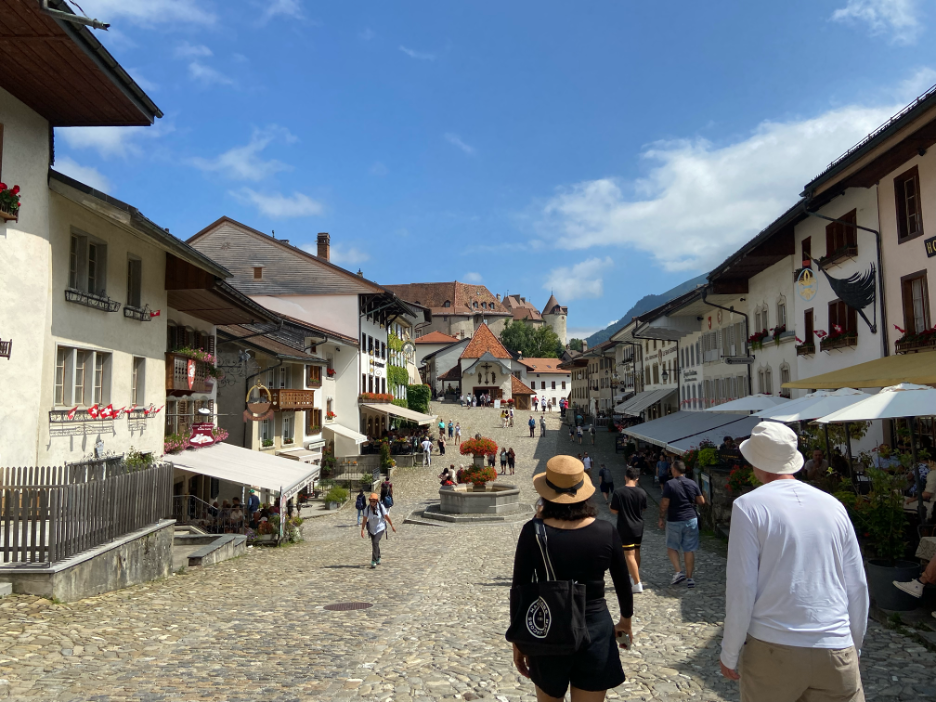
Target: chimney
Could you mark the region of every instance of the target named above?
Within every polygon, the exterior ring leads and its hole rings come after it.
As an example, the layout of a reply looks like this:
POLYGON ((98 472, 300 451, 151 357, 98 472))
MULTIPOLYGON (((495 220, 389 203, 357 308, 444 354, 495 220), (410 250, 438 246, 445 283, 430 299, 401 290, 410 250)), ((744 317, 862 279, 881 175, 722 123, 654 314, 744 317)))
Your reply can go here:
POLYGON ((317 253, 318 257, 328 261, 330 257, 330 235, 327 233, 319 233, 317 237, 317 253))
POLYGON ((583 340, 582 341, 582 351, 583 353, 588 350, 587 341, 583 340))
POLYGON ((496 294, 496 298, 499 303, 501 302, 501 296, 500 294, 496 294))

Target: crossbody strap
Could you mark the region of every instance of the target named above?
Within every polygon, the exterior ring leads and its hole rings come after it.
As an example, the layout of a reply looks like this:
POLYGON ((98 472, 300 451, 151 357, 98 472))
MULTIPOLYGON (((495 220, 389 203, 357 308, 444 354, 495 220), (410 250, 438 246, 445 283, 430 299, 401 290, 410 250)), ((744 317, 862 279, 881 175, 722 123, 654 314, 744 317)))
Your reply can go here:
POLYGON ((537 542, 541 553, 546 571, 547 580, 555 581, 557 578, 548 554, 547 535, 543 521, 539 519, 534 519, 534 525, 537 542))

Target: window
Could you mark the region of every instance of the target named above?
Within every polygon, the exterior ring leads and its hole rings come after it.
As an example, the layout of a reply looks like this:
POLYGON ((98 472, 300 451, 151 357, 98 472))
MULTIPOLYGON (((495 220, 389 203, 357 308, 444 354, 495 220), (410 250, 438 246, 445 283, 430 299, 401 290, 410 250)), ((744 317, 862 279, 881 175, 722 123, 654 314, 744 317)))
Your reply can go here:
POLYGON ((782 387, 786 383, 790 382, 790 369, 788 365, 784 363, 780 368, 780 377, 781 387, 779 390, 779 395, 783 397, 790 398, 790 390, 782 387))
MULTIPOLYGON (((305 434, 310 435, 318 433, 321 429, 322 425, 322 409, 314 409, 305 411, 306 421, 305 434)), ((329 403, 329 412, 330 408, 330 400, 329 403)))
POLYGON ((786 326, 786 309, 785 300, 782 296, 778 301, 777 306, 777 326, 786 326))
POLYGON ((554 390, 556 389, 556 383, 557 382, 553 381, 551 383, 551 389, 554 390))
POLYGON ((272 441, 273 437, 273 424, 271 419, 265 419, 260 422, 260 437, 261 441, 272 441))
POLYGON ((137 258, 128 258, 128 265, 127 292, 127 305, 133 307, 140 308, 142 295, 142 261, 137 258))
POLYGON ((831 222, 826 227, 826 256, 829 257, 847 248, 857 248, 857 242, 856 215, 856 209, 838 218, 843 222, 831 222))
POLYGON ((274 381, 273 386, 282 389, 286 389, 288 386, 288 370, 284 365, 277 370, 279 370, 278 377, 278 384, 274 381))
POLYGON ((926 272, 922 271, 905 277, 901 279, 901 284, 905 331, 909 334, 922 332, 930 328, 927 300, 927 283, 926 272))
POLYGON ((815 345, 814 334, 814 314, 813 309, 808 309, 804 311, 804 338, 803 343, 809 345, 815 345))
POLYGON ((133 405, 141 406, 144 404, 145 372, 145 358, 138 357, 134 357, 132 363, 131 401, 133 405))
POLYGON ((253 280, 262 280, 263 274, 263 267, 259 266, 255 266, 253 269, 253 280))
POLYGON ((768 395, 772 395, 772 370, 768 365, 764 370, 764 388, 763 392, 768 395))
POLYGON ((473 302, 473 308, 476 309, 478 308, 478 304, 477 302, 473 302))
POLYGON ((802 261, 803 265, 804 265, 811 260, 811 237, 805 237, 801 243, 802 257, 802 261))
POLYGON ((917 237, 923 234, 923 230, 918 171, 916 166, 894 179, 897 211, 898 239, 900 243, 917 237))
POLYGON ((109 400, 110 385, 109 380, 111 354, 62 346, 57 349, 56 359, 54 401, 56 405, 63 406, 67 405, 88 406, 95 404, 106 404, 109 400))
POLYGON ((653 367, 653 383, 657 385, 660 381, 659 380, 659 368, 658 364, 654 364, 653 367))
POLYGON ((830 335, 838 333, 837 325, 841 330, 841 332, 857 332, 857 315, 855 310, 849 307, 842 300, 837 300, 828 304, 829 318, 829 327, 828 332, 830 335))
POLYGON ((566 381, 562 381, 561 384, 561 389, 564 390, 566 389, 566 381))
POLYGON ((322 379, 321 375, 322 371, 321 366, 315 365, 306 365, 307 375, 307 381, 306 383, 307 387, 316 387, 320 385, 322 379))
POLYGON ((285 442, 291 442, 294 437, 294 431, 295 413, 284 413, 282 417, 282 437, 285 442))
POLYGON ((103 243, 92 240, 86 236, 73 234, 71 238, 68 288, 97 295, 106 295, 106 275, 107 247, 103 243))

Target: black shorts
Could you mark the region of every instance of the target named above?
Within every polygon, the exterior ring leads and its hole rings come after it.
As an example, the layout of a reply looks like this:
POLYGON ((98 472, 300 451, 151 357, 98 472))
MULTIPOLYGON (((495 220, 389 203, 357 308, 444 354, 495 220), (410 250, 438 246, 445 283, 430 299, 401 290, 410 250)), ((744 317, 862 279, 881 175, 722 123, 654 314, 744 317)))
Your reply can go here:
POLYGON ((626 681, 614 632, 614 623, 605 605, 598 611, 586 611, 586 623, 591 642, 575 653, 567 656, 537 656, 528 658, 532 681, 547 694, 562 699, 570 685, 585 691, 599 691, 613 688, 626 681))
POLYGON ((613 483, 602 483, 600 486, 600 492, 605 493, 613 492, 614 488, 613 483))
POLYGON ((629 540, 629 543, 623 544, 624 550, 634 550, 640 548, 642 540, 641 538, 634 538, 629 540))

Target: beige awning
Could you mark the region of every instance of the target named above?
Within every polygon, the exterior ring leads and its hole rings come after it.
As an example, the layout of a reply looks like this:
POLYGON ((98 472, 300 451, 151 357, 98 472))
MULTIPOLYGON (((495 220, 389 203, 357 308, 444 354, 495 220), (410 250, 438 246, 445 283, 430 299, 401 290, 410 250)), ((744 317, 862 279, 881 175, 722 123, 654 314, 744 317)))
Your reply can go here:
POLYGON ((312 463, 317 459, 321 459, 322 454, 320 450, 311 450, 303 448, 297 448, 277 452, 276 455, 291 459, 308 463, 312 463))
POLYGON ((433 424, 436 417, 435 415, 428 415, 388 403, 384 404, 364 404, 363 407, 386 415, 394 416, 423 425, 428 425, 433 424))
POLYGON ((322 429, 352 440, 357 444, 360 444, 368 441, 368 437, 365 435, 339 424, 333 422, 331 423, 326 423, 322 429))
POLYGON ((936 385, 936 352, 920 352, 886 357, 840 369, 835 371, 783 384, 782 388, 807 389, 874 388, 888 387, 902 383, 913 383, 923 385, 936 385))

